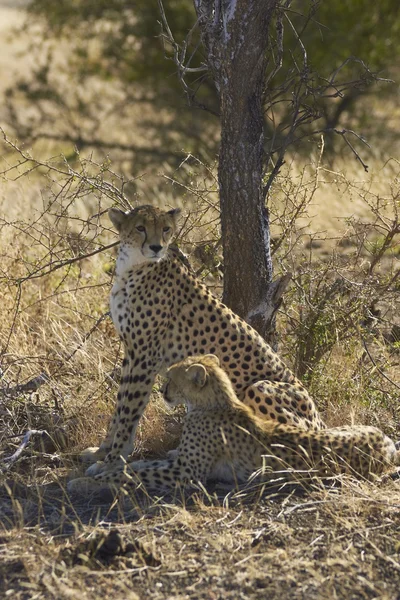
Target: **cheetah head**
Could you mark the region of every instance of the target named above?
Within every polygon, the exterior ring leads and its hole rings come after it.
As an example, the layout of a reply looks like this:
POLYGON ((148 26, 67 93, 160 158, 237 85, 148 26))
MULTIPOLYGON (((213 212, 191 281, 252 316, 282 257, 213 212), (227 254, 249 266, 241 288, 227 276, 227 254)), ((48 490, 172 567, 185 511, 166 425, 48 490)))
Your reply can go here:
POLYGON ((159 262, 166 254, 169 245, 176 230, 178 216, 180 212, 179 208, 168 211, 164 211, 149 205, 144 205, 127 212, 114 208, 109 209, 109 216, 113 224, 119 232, 121 244, 117 261, 117 274, 126 271, 133 267, 144 263, 159 262))
POLYGON ((167 380, 163 389, 164 398, 170 406, 175 406, 182 403, 186 404, 189 410, 201 408, 204 409, 215 407, 220 403, 218 401, 221 396, 222 386, 227 386, 230 390, 231 384, 228 377, 220 366, 219 360, 215 355, 209 354, 208 355, 191 357, 187 358, 180 362, 175 364, 168 369, 166 373, 167 380))

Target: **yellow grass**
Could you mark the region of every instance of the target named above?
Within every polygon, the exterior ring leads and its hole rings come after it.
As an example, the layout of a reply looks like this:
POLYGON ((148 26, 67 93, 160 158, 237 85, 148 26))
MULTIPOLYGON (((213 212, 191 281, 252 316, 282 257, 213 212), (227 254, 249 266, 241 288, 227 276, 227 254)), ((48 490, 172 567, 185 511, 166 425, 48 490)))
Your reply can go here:
MULTIPOLYGON (((105 214, 92 229, 82 231, 82 223, 99 209, 98 194, 76 202, 62 218, 45 215, 31 228, 43 208, 43 196, 36 192, 47 187, 38 174, 14 183, 2 182, 2 260, 0 341, 3 348, 4 386, 14 387, 43 372, 51 379, 33 394, 3 395, 1 457, 10 456, 22 439, 9 437, 33 428, 47 430, 54 439, 61 429, 65 437, 54 446, 31 444, 3 478, 0 519, 3 528, 1 543, 0 593, 15 598, 98 598, 102 593, 117 598, 259 598, 262 593, 271 598, 321 598, 336 597, 395 598, 400 580, 398 536, 400 497, 399 482, 389 481, 383 484, 344 481, 340 490, 306 490, 305 496, 266 494, 262 498, 212 489, 207 495, 163 499, 138 496, 130 502, 99 498, 69 498, 64 491, 67 477, 82 471, 73 457, 84 447, 97 444, 105 432, 116 395, 121 348, 109 317, 100 318, 107 312, 115 248, 38 279, 26 280, 19 289, 16 278, 24 277, 39 258, 46 264, 48 248, 56 248, 54 258, 74 255, 95 233, 94 244, 107 244, 114 240, 105 214), (107 543, 110 526, 118 529, 123 545, 102 555, 95 548, 107 543), (18 200, 10 203, 10 189, 18 200)), ((378 425, 394 437, 400 437, 395 390, 368 361, 356 336, 337 346, 325 357, 311 383, 311 390, 329 425, 365 423, 378 425), (374 388, 386 389, 386 397, 374 388)), ((162 455, 174 445, 179 434, 179 415, 167 414, 157 390, 142 422, 137 451, 143 455, 162 455)), ((380 366, 399 362, 381 341, 369 341, 380 366)), ((292 361, 290 321, 281 314, 281 351, 292 361)), ((297 299, 289 294, 283 313, 297 312, 297 299)), ((383 369, 395 382, 398 372, 396 366, 383 369)), ((111 203, 101 195, 101 211, 111 203)), ((294 254, 302 261, 302 246, 294 254)))
MULTIPOLYGON (((162 500, 139 495, 133 499, 69 498, 64 490, 68 476, 82 470, 75 456, 84 447, 98 444, 104 435, 117 395, 121 347, 107 312, 116 248, 112 248, 39 277, 24 279, 31 273, 50 269, 60 260, 69 260, 115 241, 105 211, 119 197, 80 183, 79 176, 57 196, 68 177, 41 167, 22 177, 33 164, 28 163, 0 178, 1 298, 0 462, 13 454, 27 429, 46 430, 51 438, 34 438, 17 461, 0 475, 0 596, 6 598, 68 598, 97 599, 103 595, 123 600, 136 599, 299 598, 375 598, 395 600, 400 590, 400 482, 369 483, 343 479, 341 487, 304 489, 251 495, 217 488, 162 500), (18 391, 18 386, 43 373, 50 379, 33 393, 18 391), (118 528, 121 544, 113 545, 107 535, 111 528, 118 528), (104 554, 96 549, 103 544, 109 549, 104 554)), ((305 379, 328 425, 361 423, 379 426, 394 438, 400 438, 398 346, 389 334, 398 321, 398 287, 383 295, 384 284, 399 268, 398 236, 370 276, 366 275, 383 233, 371 226, 364 241, 362 226, 374 222, 377 201, 385 218, 392 217, 398 200, 398 163, 374 158, 368 175, 347 159, 329 165, 316 153, 303 167, 298 157, 287 165, 275 187, 273 197, 274 237, 280 238, 297 206, 304 200, 301 216, 288 230, 287 237, 275 256, 276 271, 292 270, 295 279, 279 315, 280 351, 293 367, 307 335, 321 344, 336 338, 305 379), (348 290, 331 297, 311 329, 309 316, 331 283, 339 276, 353 283, 348 290), (381 313, 374 325, 364 325, 365 311, 377 294, 381 313), (345 327, 340 323, 358 289, 360 302, 345 327)), ((201 274, 216 290, 220 289, 220 249, 213 246, 217 239, 215 177, 197 162, 181 178, 193 193, 183 189, 178 201, 176 190, 162 176, 180 177, 161 167, 135 183, 139 196, 130 195, 131 202, 182 203, 185 218, 180 240, 198 269, 207 257, 209 261, 201 274), (201 241, 207 241, 207 249, 199 250, 201 241)), ((142 456, 162 455, 177 443, 181 413, 166 411, 157 384, 139 431, 136 452, 142 456)), ((1 64, 10 82, 13 47, 0 35, 1 64)), ((21 18, 17 12, 0 4, 2 33, 21 18)), ((21 157, 2 146, 0 172, 15 164, 21 157)), ((32 150, 34 156, 45 157, 72 149, 42 145, 32 150)), ((118 185, 118 179, 106 172, 105 179, 118 185)), ((93 176, 98 167, 85 163, 93 176)), ((62 160, 51 163, 59 169, 62 160)))

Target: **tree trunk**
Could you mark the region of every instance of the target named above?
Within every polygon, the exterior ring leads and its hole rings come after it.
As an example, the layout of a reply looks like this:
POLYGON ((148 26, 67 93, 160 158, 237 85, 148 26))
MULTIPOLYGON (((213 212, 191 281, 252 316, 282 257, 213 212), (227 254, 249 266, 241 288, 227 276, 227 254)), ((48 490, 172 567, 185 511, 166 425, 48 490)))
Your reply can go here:
POLYGON ((221 126, 221 142, 219 160, 219 177, 222 237, 224 260, 224 302, 245 319, 265 338, 270 340, 274 330, 276 311, 289 278, 285 277, 277 282, 272 281, 273 272, 270 245, 270 230, 263 189, 263 176, 265 167, 263 101, 270 25, 275 12, 280 5, 280 0, 194 0, 198 16, 203 42, 207 51, 209 68, 212 72, 220 98, 221 126))

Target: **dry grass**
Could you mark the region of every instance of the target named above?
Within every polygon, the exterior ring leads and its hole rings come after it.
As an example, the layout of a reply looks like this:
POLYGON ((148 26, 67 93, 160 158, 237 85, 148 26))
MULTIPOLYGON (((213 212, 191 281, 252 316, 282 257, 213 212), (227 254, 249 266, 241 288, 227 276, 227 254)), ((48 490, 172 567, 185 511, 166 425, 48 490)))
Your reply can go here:
MULTIPOLYGON (((14 598, 98 598, 102 593, 117 598, 257 598, 264 594, 271 598, 398 598, 400 579, 400 489, 398 480, 377 484, 345 480, 341 488, 296 490, 302 494, 267 492, 260 496, 216 490, 182 497, 159 499, 137 494, 132 500, 68 497, 65 491, 66 480, 79 467, 75 455, 83 447, 96 444, 104 434, 117 391, 121 349, 107 312, 114 248, 35 279, 20 280, 50 261, 67 259, 113 240, 104 210, 112 201, 101 191, 78 195, 79 185, 48 210, 56 175, 42 198, 33 198, 28 209, 17 203, 8 211, 8 190, 27 183, 4 183, 1 228, 3 243, 1 291, 3 308, 0 326, 2 353, 1 441, 2 459, 14 453, 26 429, 45 429, 50 436, 32 440, 22 455, 2 476, 0 519, 2 525, 1 542, 0 594, 14 598), (17 388, 41 373, 46 373, 50 380, 32 393, 24 393, 17 388), (87 218, 100 214, 87 227, 87 218)), ((398 353, 384 342, 379 329, 365 334, 374 354, 375 366, 366 356, 355 332, 345 341, 336 343, 316 366, 309 386, 330 425, 359 422, 377 425, 400 438, 396 384, 398 353), (384 380, 376 365, 395 382, 384 380)), ((141 455, 161 454, 173 446, 179 433, 179 416, 165 411, 156 386, 153 399, 142 422, 137 450, 141 455)), ((287 300, 281 323, 282 350, 293 363, 291 340, 296 334, 296 323, 290 315, 298 310, 296 287, 287 300)), ((196 226, 206 210, 199 203, 182 233, 183 241, 197 238, 196 226)), ((317 248, 306 269, 325 269, 328 259, 317 248)), ((304 242, 293 247, 299 262, 304 255, 304 242)), ((31 176, 31 184, 40 188, 40 176, 31 176)))
MULTIPOLYGON (((121 180, 104 165, 96 165, 82 158, 82 164, 74 163, 72 174, 59 157, 48 166, 27 162, 0 179, 0 233, 1 237, 0 292, 1 301, 0 462, 14 453, 27 429, 47 430, 48 435, 33 437, 19 459, 0 475, 0 597, 21 599, 62 598, 97 599, 103 595, 123 600, 151 597, 156 599, 281 598, 400 599, 400 482, 369 483, 346 480, 336 489, 296 489, 298 493, 267 491, 263 494, 227 493, 219 488, 176 498, 150 498, 139 494, 133 499, 69 498, 65 491, 66 480, 79 466, 75 456, 84 447, 97 444, 105 432, 117 393, 121 348, 107 313, 115 247, 76 262, 67 262, 115 241, 104 211, 114 202, 122 203, 121 180), (31 393, 21 387, 43 372, 49 380, 31 393), (61 261, 67 261, 65 267, 43 274, 61 261), (104 181, 113 182, 115 189, 104 187, 104 181)), ((368 176, 342 162, 329 169, 319 155, 302 167, 297 159, 277 182, 274 192, 275 263, 278 271, 292 270, 295 279, 280 314, 280 351, 291 365, 301 370, 328 425, 359 423, 378 425, 395 439, 400 438, 399 399, 399 345, 392 333, 399 324, 398 297, 399 244, 397 236, 370 270, 388 232, 378 228, 377 215, 392 220, 399 201, 398 163, 374 160, 368 176), (308 343, 321 350, 318 360, 306 353, 308 343), (341 288, 330 290, 337 278, 351 283, 341 288)), ((132 201, 176 205, 177 190, 185 215, 180 238, 199 272, 215 290, 221 289, 215 171, 191 159, 172 175, 180 186, 157 174, 124 186, 139 193, 132 201)), ((181 414, 166 412, 156 385, 152 401, 141 423, 136 452, 142 455, 162 454, 176 443, 181 414)), ((5 171, 22 157, 2 147, 0 171, 5 171)))
POLYGON ((399 494, 391 484, 378 488, 350 482, 339 492, 316 491, 305 497, 266 497, 258 502, 222 501, 193 498, 185 504, 177 501, 166 503, 145 501, 123 512, 90 499, 70 504, 53 485, 40 498, 40 510, 37 493, 25 500, 14 500, 14 527, 3 533, 0 587, 2 593, 17 598, 97 598, 102 594, 119 598, 256 598, 264 594, 269 598, 397 598, 400 581, 399 542, 399 494))

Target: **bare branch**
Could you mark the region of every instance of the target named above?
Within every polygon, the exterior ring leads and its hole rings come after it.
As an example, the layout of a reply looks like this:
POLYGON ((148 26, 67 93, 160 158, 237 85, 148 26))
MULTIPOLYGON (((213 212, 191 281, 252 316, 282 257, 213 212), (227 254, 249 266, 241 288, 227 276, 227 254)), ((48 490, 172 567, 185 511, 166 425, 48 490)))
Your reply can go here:
POLYGON ((28 280, 37 279, 45 276, 53 272, 62 268, 91 257, 114 247, 118 245, 119 241, 98 248, 91 252, 68 259, 61 261, 53 261, 45 265, 39 269, 35 272, 30 273, 26 276, 22 278, 14 280, 15 282, 21 284, 28 280))
POLYGON ((364 339, 363 337, 362 339, 362 343, 364 347, 365 351, 369 358, 372 363, 381 376, 385 379, 392 385, 398 389, 400 390, 400 385, 399 385, 387 376, 377 364, 370 352, 364 339))
POLYGON ((13 455, 4 459, 4 469, 7 470, 18 460, 29 443, 32 437, 43 437, 49 435, 47 431, 43 430, 36 430, 28 430, 25 434, 23 439, 20 445, 13 455))

